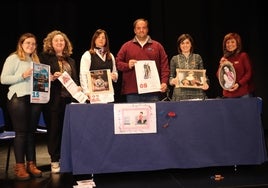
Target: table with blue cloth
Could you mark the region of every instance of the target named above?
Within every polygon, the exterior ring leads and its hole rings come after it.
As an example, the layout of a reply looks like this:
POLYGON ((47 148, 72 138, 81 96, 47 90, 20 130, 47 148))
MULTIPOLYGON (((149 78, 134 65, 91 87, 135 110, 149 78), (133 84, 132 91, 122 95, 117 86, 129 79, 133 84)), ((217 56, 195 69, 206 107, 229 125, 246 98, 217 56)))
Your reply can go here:
POLYGON ((149 171, 153 170, 195 168, 218 166, 249 165, 258 165, 267 161, 267 154, 261 118, 261 113, 262 103, 261 98, 253 98, 221 99, 211 99, 199 101, 182 101, 178 102, 162 101, 156 103, 156 113, 157 133, 137 134, 114 134, 114 104, 70 104, 66 107, 61 150, 61 172, 70 172, 74 174, 93 174, 138 171, 149 171), (171 118, 166 114, 171 112, 177 115, 171 118), (168 121, 170 126, 163 127, 168 121))

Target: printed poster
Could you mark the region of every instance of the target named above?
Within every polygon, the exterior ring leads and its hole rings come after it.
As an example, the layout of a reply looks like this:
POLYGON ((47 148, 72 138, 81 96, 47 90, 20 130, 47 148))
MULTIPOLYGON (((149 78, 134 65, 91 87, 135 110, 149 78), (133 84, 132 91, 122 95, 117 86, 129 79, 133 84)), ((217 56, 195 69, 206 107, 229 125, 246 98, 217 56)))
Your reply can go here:
POLYGON ((117 134, 140 134, 151 133, 155 133, 157 132, 156 119, 156 104, 154 103, 123 103, 121 104, 114 104, 114 133, 117 134))
POLYGON ((159 76, 158 71, 156 66, 155 61, 147 60, 140 60, 142 61, 137 61, 137 63, 135 65, 136 80, 137 80, 138 93, 140 94, 144 93, 157 92, 161 91, 161 85, 159 76))
POLYGON ((114 102, 114 91, 112 83, 111 74, 110 69, 103 69, 99 70, 93 70, 88 73, 88 87, 90 91, 90 102, 91 104, 98 103, 105 103, 114 102))
POLYGON ((65 71, 64 71, 60 77, 58 77, 59 80, 62 84, 72 96, 74 98, 80 103, 85 103, 87 99, 87 96, 81 91, 77 85, 73 80, 69 74, 65 71))
POLYGON ((46 103, 49 101, 50 95, 50 66, 45 64, 37 63, 32 63, 33 73, 31 77, 31 90, 32 92, 30 100, 31 103, 46 103))

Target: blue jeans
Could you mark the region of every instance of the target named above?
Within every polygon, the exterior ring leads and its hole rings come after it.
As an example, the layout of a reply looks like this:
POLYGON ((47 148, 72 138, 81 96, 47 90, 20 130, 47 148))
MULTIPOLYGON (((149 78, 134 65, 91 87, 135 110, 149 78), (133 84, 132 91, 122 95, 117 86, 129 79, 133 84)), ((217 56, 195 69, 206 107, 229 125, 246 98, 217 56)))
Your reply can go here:
POLYGON ((249 93, 251 94, 247 94, 240 97, 241 98, 248 98, 253 97, 253 94, 249 93))
POLYGON ((147 93, 145 94, 130 94, 126 95, 126 100, 128 103, 141 102, 156 102, 160 100, 159 98, 159 94, 157 93, 147 93))

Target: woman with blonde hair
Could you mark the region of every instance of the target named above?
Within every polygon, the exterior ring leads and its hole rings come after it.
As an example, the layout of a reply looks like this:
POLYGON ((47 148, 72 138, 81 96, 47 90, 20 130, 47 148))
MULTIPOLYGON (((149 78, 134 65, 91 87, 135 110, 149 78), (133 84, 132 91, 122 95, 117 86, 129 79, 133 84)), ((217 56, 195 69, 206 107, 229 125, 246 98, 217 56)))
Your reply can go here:
POLYGON ((16 51, 8 56, 4 64, 1 75, 1 83, 9 85, 9 91, 7 95, 7 107, 15 133, 14 146, 15 162, 16 160, 15 171, 15 177, 19 180, 26 180, 30 179, 30 175, 37 177, 41 177, 42 173, 36 166, 35 132, 40 115, 41 108, 40 104, 30 103, 31 89, 31 77, 33 73, 32 63, 39 63, 39 59, 37 55, 37 41, 35 36, 31 33, 24 33, 19 38, 16 51), (26 167, 25 164, 25 159, 26 161, 26 167))

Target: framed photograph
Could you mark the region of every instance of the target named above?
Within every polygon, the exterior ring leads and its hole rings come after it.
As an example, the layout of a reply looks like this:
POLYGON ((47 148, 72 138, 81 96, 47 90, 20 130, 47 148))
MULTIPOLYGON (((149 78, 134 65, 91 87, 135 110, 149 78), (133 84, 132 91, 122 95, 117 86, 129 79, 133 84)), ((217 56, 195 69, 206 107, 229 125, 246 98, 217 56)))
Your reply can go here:
POLYGON ((90 93, 105 93, 114 92, 113 89, 111 77, 110 70, 108 69, 104 69, 102 70, 94 70, 89 72, 88 77, 88 84, 90 91, 90 93))
POLYGON ((231 88, 232 88, 236 81, 236 73, 234 68, 231 62, 227 61, 220 65, 220 68, 218 74, 219 74, 218 77, 219 82, 222 88, 227 90, 231 88))
POLYGON ((206 71, 205 69, 199 70, 201 69, 176 69, 177 77, 176 75, 177 83, 175 87, 188 88, 202 88, 204 83, 206 82, 206 71))
POLYGON ((114 100, 114 91, 112 83, 111 74, 110 69, 104 69, 100 70, 94 70, 89 72, 88 75, 88 87, 90 91, 90 103, 106 103, 113 102, 114 100))
POLYGON ((114 104, 114 133, 117 134, 138 134, 153 133, 157 133, 156 112, 156 104, 154 103, 130 103, 126 104, 114 104))

